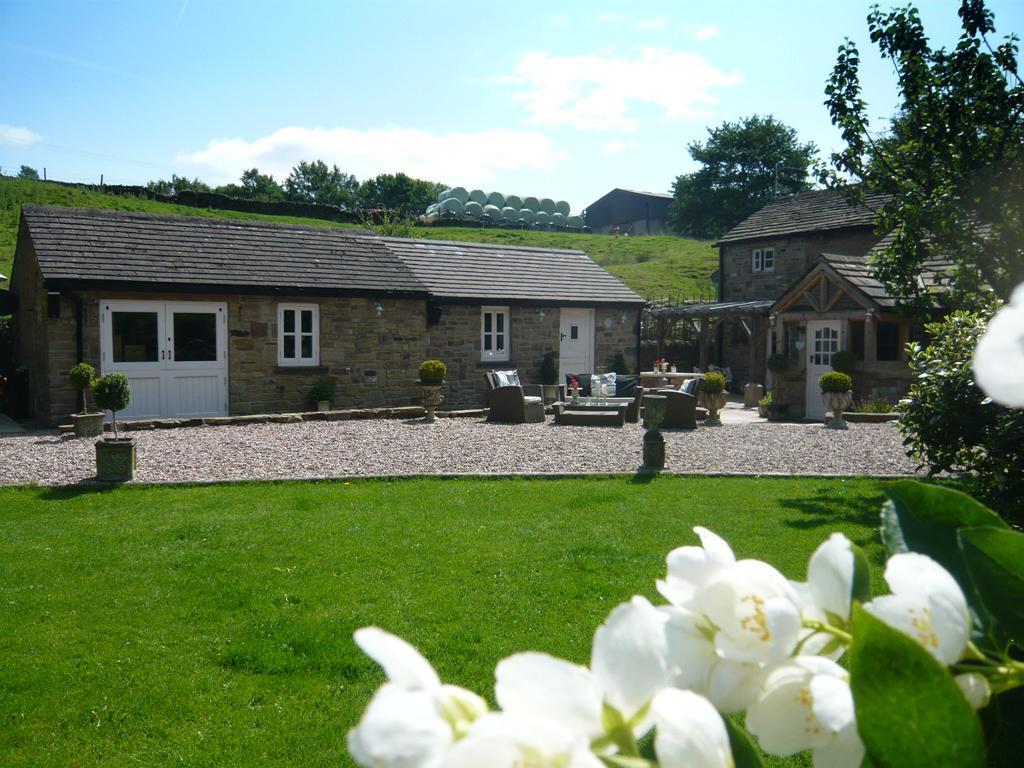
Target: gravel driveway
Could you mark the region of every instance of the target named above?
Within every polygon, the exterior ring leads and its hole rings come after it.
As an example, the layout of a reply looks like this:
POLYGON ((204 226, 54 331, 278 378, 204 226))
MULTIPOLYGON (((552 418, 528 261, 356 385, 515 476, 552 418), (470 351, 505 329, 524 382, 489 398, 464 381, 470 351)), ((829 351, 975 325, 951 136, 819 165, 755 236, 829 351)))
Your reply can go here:
MULTIPOLYGON (((555 426, 550 419, 544 424, 501 425, 468 418, 439 420, 430 426, 419 420, 374 420, 198 427, 137 432, 139 482, 303 478, 413 474, 634 472, 641 464, 642 427, 630 423, 623 428, 555 426)), ((848 431, 826 430, 821 424, 749 423, 697 428, 693 431, 665 431, 668 472, 689 473, 894 475, 915 473, 915 463, 905 456, 895 424, 850 424, 848 431)), ((94 441, 39 432, 0 438, 0 484, 71 484, 94 477, 94 441)))

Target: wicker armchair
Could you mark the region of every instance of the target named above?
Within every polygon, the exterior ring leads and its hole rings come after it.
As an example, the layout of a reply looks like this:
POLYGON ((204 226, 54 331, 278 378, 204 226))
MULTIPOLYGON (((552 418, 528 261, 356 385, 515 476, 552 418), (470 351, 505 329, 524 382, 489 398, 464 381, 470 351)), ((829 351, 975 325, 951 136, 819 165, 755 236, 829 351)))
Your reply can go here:
POLYGON ((692 379, 691 392, 673 389, 659 389, 658 394, 666 396, 666 412, 662 427, 669 428, 696 429, 697 425, 698 399, 703 379, 692 379))
POLYGON ((543 388, 539 385, 505 384, 499 374, 513 374, 517 382, 519 377, 516 371, 505 372, 489 371, 484 374, 487 385, 488 422, 522 423, 537 423, 544 422, 543 388))

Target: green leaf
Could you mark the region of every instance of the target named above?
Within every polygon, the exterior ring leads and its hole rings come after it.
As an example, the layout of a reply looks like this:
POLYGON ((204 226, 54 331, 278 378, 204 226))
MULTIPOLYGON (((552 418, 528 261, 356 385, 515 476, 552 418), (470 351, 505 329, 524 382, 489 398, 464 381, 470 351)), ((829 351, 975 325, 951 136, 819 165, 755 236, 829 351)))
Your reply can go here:
POLYGON ((851 544, 851 551, 854 557, 854 567, 852 589, 852 599, 866 604, 872 597, 871 584, 871 568, 869 560, 862 549, 855 544, 851 544))
POLYGON ((982 767, 985 760, 984 741, 980 722, 948 671, 914 640, 877 619, 858 605, 854 608, 853 631, 854 640, 850 650, 851 683, 859 732, 872 761, 880 767, 925 768, 939 766, 982 767))
POLYGON ((603 763, 611 768, 651 768, 657 764, 639 757, 630 757, 619 755, 614 755, 610 756, 603 756, 600 758, 603 763))
POLYGON ((747 731, 728 717, 723 718, 727 730, 735 768, 763 768, 764 764, 759 751, 754 745, 747 731))
POLYGON ((1024 643, 1024 535, 1015 531, 992 528, 970 528, 960 530, 958 534, 959 542, 967 568, 977 593, 985 607, 1011 637, 1019 643, 1024 643))

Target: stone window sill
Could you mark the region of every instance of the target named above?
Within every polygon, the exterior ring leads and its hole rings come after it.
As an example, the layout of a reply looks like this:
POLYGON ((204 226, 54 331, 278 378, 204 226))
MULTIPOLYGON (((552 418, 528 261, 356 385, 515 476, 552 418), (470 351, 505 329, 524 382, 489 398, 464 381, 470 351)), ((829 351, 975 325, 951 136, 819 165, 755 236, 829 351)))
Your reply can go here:
POLYGON ((326 366, 318 365, 316 366, 276 366, 274 369, 274 374, 299 374, 322 373, 329 373, 330 368, 326 366))
POLYGON ((501 361, 495 361, 480 361, 476 363, 476 368, 479 369, 502 369, 500 370, 515 368, 517 367, 517 363, 513 360, 501 361))

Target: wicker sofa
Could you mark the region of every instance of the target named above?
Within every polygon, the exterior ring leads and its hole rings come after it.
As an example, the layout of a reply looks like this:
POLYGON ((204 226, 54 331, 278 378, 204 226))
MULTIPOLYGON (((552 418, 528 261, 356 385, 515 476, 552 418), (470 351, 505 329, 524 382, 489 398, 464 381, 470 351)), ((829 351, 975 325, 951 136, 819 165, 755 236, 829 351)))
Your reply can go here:
MULTIPOLYGON (((632 397, 632 401, 627 407, 625 417, 627 423, 638 423, 640 410, 644 389, 640 384, 640 377, 633 375, 616 375, 616 390, 615 397, 620 398, 632 397)), ((581 396, 587 397, 591 395, 591 373, 582 373, 580 374, 566 374, 562 400, 566 399, 565 395, 569 392, 569 382, 574 379, 578 382, 581 396)))

